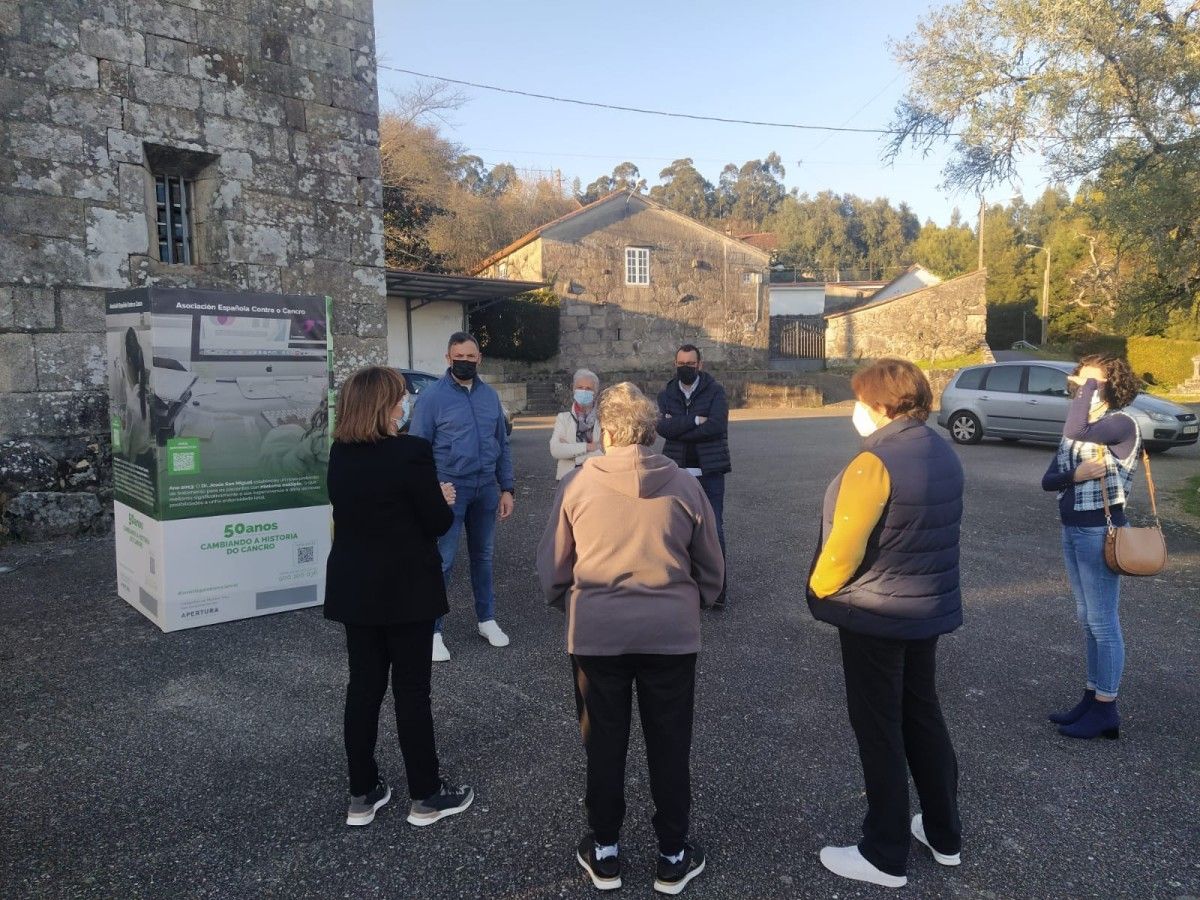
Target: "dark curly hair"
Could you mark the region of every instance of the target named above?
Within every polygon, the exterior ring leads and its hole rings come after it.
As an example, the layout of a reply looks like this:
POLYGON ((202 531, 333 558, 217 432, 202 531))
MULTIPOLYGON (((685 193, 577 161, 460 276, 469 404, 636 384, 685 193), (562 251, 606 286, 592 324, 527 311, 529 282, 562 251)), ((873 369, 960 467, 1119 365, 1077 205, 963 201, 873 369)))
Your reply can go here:
POLYGON ((1105 381, 1101 387, 1103 397, 1111 409, 1121 409, 1131 404, 1142 388, 1142 383, 1133 372, 1127 360, 1117 355, 1100 353, 1084 356, 1079 362, 1079 367, 1092 366, 1099 368, 1104 372, 1105 381))

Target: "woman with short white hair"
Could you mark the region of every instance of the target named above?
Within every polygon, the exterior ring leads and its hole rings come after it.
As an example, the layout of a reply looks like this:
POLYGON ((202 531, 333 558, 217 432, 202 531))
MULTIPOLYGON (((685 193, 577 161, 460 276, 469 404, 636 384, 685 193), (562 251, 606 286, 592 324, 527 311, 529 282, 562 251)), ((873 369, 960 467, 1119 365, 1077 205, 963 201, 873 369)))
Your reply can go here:
POLYGON ((658 416, 657 406, 630 382, 608 388, 599 399, 600 436, 606 453, 564 476, 536 558, 539 580, 549 603, 565 611, 567 646, 575 679, 575 696, 587 763, 585 804, 590 828, 578 846, 577 859, 598 889, 621 887, 620 831, 623 823, 626 760, 635 686, 648 760, 650 788, 655 807, 653 822, 659 846, 654 887, 659 893, 677 894, 706 867, 703 850, 689 841, 691 747, 697 654, 700 648, 700 608, 714 602, 723 586, 724 564, 713 510, 698 481, 654 449, 658 416))
POLYGON ((557 415, 550 441, 550 453, 557 461, 556 479, 560 480, 569 472, 582 465, 586 458, 603 454, 600 441, 596 399, 599 393, 599 380, 596 374, 584 367, 576 371, 572 380, 572 403, 570 409, 557 415))

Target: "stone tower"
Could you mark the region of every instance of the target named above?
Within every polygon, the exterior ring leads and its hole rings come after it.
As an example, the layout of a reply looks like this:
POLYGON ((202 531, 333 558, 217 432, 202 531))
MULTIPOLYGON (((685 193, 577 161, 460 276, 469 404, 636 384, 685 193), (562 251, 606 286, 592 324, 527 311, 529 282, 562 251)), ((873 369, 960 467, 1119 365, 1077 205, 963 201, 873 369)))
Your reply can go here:
POLYGON ((340 371, 386 359, 386 313, 375 56, 371 0, 0 0, 0 503, 4 525, 14 536, 34 538, 107 529, 110 505, 102 299, 107 290, 151 285, 186 286, 329 295, 334 298, 334 342, 340 371))

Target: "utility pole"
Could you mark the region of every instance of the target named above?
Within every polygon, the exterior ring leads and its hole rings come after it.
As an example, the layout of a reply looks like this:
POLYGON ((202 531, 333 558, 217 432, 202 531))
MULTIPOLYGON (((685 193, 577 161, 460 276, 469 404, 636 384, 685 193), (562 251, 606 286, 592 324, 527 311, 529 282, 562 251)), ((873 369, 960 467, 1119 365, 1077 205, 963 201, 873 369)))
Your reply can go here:
POLYGON ((982 193, 978 196, 980 201, 978 216, 978 255, 977 270, 982 270, 984 266, 983 233, 985 214, 985 202, 982 193))
POLYGON ((1048 333, 1048 302, 1050 267, 1050 251, 1048 247, 1030 244, 1025 244, 1025 248, 1044 251, 1046 255, 1043 284, 1041 311, 1041 341, 1040 346, 1044 347, 1047 341, 1048 333))

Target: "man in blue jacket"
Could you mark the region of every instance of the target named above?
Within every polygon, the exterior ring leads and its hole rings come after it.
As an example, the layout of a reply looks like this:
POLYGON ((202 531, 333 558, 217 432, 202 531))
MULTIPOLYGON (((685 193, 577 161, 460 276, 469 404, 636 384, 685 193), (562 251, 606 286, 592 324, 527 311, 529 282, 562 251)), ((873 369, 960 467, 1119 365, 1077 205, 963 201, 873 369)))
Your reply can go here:
MULTIPOLYGON (((704 371, 699 348, 692 344, 683 344, 677 351, 675 357, 676 375, 658 395, 659 417, 657 431, 665 440, 663 453, 680 467, 697 478, 714 511, 720 544, 724 555, 723 507, 725 490, 725 475, 732 470, 728 441, 728 403, 724 389, 711 375, 704 371)), ((724 587, 713 605, 714 609, 723 609, 727 600, 724 587)))
MULTIPOLYGON (((482 356, 478 343, 470 333, 456 332, 449 337, 446 359, 449 368, 442 378, 421 392, 412 415, 410 433, 430 441, 440 481, 453 483, 456 490, 453 526, 439 541, 442 571, 448 587, 464 524, 467 533, 470 573, 479 633, 494 647, 506 647, 510 640, 495 621, 495 598, 493 584, 493 553, 496 522, 510 517, 514 507, 514 481, 510 450, 501 402, 495 390, 478 378, 477 372, 482 356)), ((443 618, 436 621, 432 657, 434 661, 448 661, 450 657, 442 636, 443 618)))

